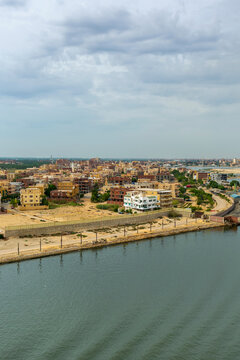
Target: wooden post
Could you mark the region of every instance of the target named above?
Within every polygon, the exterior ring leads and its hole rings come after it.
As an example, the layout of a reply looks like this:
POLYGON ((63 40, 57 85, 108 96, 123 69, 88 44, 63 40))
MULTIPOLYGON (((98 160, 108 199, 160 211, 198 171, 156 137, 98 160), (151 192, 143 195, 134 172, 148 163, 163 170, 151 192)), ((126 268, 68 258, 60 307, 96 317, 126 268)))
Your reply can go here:
POLYGON ((176 227, 176 220, 174 220, 174 227, 176 227))
POLYGON ((97 230, 96 232, 96 243, 97 241, 97 230))
POLYGON ((41 242, 41 238, 40 240, 40 253, 42 249, 41 242))
POLYGON ((150 233, 152 229, 152 223, 150 223, 150 233))
POLYGON ((163 218, 162 220, 162 228, 163 230, 164 223, 163 222, 163 218))
POLYGON ((186 218, 186 226, 188 222, 188 218, 186 218))
POLYGON ((138 230, 138 225, 136 226, 137 228, 137 235, 139 231, 138 230))
POLYGON ((124 225, 124 237, 126 234, 126 230, 124 225))
POLYGON ((60 246, 62 249, 62 233, 61 236, 60 246))
POLYGON ((19 244, 18 242, 18 249, 17 247, 18 255, 20 255, 20 251, 19 244))
POLYGON ((83 237, 81 232, 81 245, 82 243, 82 237, 83 237))

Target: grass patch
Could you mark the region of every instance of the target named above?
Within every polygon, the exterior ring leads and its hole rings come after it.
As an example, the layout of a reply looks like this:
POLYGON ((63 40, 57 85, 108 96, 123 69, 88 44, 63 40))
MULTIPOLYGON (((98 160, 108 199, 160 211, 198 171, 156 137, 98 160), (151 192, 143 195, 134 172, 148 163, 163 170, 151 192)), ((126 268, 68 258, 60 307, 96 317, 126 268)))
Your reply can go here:
POLYGON ((116 212, 118 212, 119 206, 120 205, 112 204, 100 204, 96 205, 96 208, 100 210, 106 210, 116 212))
POLYGON ((49 209, 55 209, 60 207, 73 206, 84 206, 84 204, 83 203, 73 202, 75 201, 65 202, 64 200, 60 200, 57 202, 52 202, 54 201, 49 202, 49 209))
MULTIPOLYGON (((82 233, 82 238, 86 238, 88 236, 83 234, 82 233)), ((81 234, 77 234, 78 237, 81 237, 81 234)))

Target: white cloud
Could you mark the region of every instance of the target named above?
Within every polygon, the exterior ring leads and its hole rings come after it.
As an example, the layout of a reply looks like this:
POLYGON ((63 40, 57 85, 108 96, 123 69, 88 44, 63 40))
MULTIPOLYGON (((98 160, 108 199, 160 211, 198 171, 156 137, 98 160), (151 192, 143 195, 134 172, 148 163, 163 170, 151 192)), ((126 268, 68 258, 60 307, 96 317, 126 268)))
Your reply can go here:
MULTIPOLYGON (((142 138, 148 129, 168 133, 169 125, 173 130, 171 134, 176 140, 178 133, 177 128, 185 129, 185 134, 195 134, 195 128, 204 133, 207 123, 210 134, 214 134, 215 128, 224 126, 225 119, 230 117, 235 120, 239 111, 240 72, 239 67, 239 25, 237 15, 240 4, 235 0, 202 0, 192 1, 188 0, 163 2, 136 0, 131 2, 123 0, 114 5, 111 0, 91 1, 63 1, 11 0, 0 2, 1 9, 0 18, 0 99, 6 115, 14 122, 14 110, 8 113, 6 108, 16 106, 15 121, 22 121, 21 110, 24 115, 27 110, 45 112, 44 126, 55 120, 54 113, 58 115, 59 109, 71 109, 71 114, 65 121, 78 129, 77 115, 84 116, 89 125, 108 126, 119 128, 111 136, 117 136, 120 126, 128 126, 130 133, 139 132, 142 138)), ((149 153, 155 149, 150 142, 149 153)), ((229 141, 229 145, 232 150, 234 145, 229 141)), ((198 152, 202 148, 199 141, 198 152)))

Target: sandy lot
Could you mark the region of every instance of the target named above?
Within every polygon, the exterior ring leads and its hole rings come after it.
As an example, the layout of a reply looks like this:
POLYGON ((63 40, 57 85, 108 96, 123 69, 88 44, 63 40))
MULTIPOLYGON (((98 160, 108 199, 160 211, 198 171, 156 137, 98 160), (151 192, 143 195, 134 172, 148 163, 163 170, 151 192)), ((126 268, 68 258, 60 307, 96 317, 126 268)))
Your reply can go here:
POLYGON ((214 169, 213 167, 212 171, 214 172, 218 172, 227 174, 231 174, 240 175, 240 170, 239 166, 238 168, 233 167, 235 168, 222 169, 224 168, 220 169, 214 169))
POLYGON ((21 211, 16 210, 11 214, 4 214, 0 215, 0 230, 7 226, 22 225, 38 224, 40 223, 68 221, 79 220, 85 220, 96 219, 100 217, 113 216, 118 215, 114 212, 106 210, 99 210, 96 208, 96 204, 91 203, 89 199, 85 199, 82 206, 63 206, 55 209, 36 211, 21 211))

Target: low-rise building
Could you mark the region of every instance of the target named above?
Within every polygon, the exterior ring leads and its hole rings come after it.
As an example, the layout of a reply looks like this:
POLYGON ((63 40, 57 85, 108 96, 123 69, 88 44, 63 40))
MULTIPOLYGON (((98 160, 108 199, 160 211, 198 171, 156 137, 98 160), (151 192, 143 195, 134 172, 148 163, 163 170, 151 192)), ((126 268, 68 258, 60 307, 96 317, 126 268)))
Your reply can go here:
POLYGON ((77 185, 70 181, 62 181, 57 183, 57 190, 62 191, 68 191, 70 197, 74 198, 79 194, 79 190, 78 185, 77 185))
POLYGON ((216 181, 218 183, 226 182, 227 180, 227 174, 223 173, 213 172, 210 175, 210 177, 212 181, 216 181))
POLYGON ((57 200, 62 200, 69 199, 69 200, 73 199, 72 192, 71 190, 52 190, 50 193, 50 199, 57 200))

